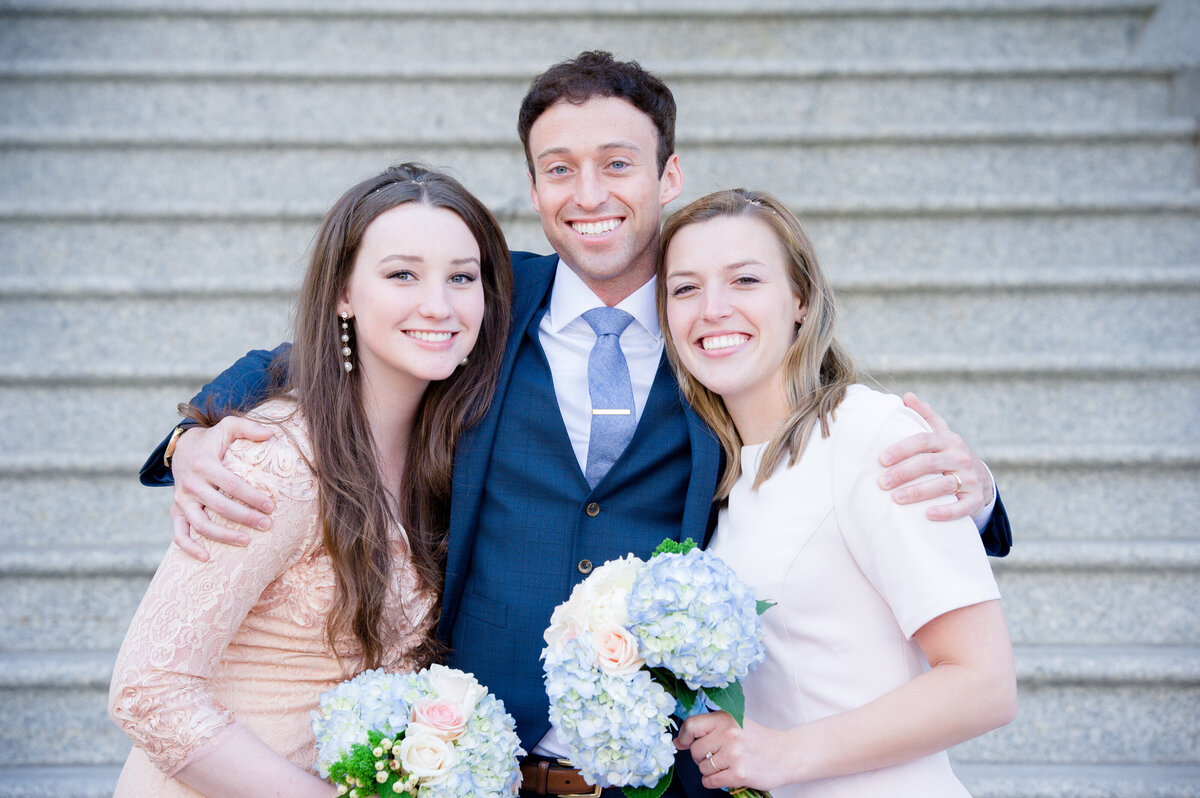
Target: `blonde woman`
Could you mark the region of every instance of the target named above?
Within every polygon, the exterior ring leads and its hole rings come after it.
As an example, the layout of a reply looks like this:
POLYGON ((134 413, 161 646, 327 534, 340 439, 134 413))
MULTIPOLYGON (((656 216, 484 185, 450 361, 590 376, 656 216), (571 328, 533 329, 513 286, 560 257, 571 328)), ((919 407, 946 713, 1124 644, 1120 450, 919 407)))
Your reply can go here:
POLYGON ((834 337, 835 305, 811 244, 797 220, 777 199, 759 192, 732 189, 704 197, 671 216, 663 229, 658 270, 659 309, 668 350, 686 398, 718 435, 727 460, 716 498, 725 502, 711 548, 775 606, 763 616, 768 658, 745 682, 746 718, 744 729, 724 712, 696 716, 684 722, 675 744, 690 751, 709 788, 751 786, 784 796, 966 796, 951 770, 945 749, 1011 721, 1016 698, 1011 648, 996 586, 976 529, 969 520, 940 524, 925 517, 929 504, 899 505, 880 488, 877 452, 927 426, 898 399, 860 385, 852 363, 834 337))

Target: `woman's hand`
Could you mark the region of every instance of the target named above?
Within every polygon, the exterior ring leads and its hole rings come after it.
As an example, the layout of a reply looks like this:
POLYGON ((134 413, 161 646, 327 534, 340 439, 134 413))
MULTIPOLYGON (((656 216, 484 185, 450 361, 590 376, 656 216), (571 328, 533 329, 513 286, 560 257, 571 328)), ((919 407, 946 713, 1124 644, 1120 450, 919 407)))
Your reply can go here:
POLYGON ((192 532, 214 541, 235 545, 247 545, 249 541, 244 531, 214 521, 205 509, 229 521, 254 529, 269 530, 274 507, 270 496, 236 476, 223 465, 223 459, 232 441, 241 438, 265 442, 273 433, 268 427, 244 418, 230 416, 208 429, 194 427, 180 434, 171 463, 175 488, 170 513, 173 521, 174 541, 183 551, 198 560, 208 561, 208 553, 192 536, 192 532))
POLYGON ((747 719, 743 728, 727 712, 710 712, 691 717, 684 722, 674 742, 677 750, 689 750, 700 771, 703 785, 710 789, 746 787, 768 790, 790 782, 788 760, 797 753, 788 733, 759 725, 747 719))

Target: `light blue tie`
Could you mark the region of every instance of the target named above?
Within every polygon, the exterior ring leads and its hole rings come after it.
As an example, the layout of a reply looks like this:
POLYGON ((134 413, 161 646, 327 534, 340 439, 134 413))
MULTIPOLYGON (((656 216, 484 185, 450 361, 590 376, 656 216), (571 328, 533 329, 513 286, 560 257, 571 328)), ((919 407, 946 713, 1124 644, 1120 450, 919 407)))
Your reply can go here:
POLYGON ((635 429, 634 402, 628 365, 619 343, 619 336, 633 320, 633 315, 615 308, 601 307, 585 312, 582 316, 597 334, 597 340, 590 353, 588 364, 588 380, 592 411, 590 434, 585 474, 590 486, 595 487, 610 469, 632 438, 635 429))

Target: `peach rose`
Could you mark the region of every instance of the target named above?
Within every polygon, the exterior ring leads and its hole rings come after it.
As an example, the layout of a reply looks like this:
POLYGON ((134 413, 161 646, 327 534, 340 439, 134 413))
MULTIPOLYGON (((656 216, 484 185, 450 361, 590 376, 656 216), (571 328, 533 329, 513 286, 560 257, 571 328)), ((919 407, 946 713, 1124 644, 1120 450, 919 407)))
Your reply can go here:
POLYGON ((612 675, 627 675, 639 670, 644 663, 644 659, 640 657, 636 638, 628 631, 622 627, 613 625, 604 627, 593 632, 593 641, 597 654, 597 661, 600 668, 605 672, 612 675))

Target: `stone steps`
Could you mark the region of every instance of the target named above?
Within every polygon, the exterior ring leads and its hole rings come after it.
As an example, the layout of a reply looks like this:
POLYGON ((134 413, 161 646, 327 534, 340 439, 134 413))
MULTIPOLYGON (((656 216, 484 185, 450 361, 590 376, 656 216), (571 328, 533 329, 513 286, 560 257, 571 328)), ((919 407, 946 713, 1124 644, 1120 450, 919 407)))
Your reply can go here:
MULTIPOLYGON (((1181 371, 1113 373, 1058 373, 1050 366, 1044 374, 964 373, 952 362, 935 376, 928 365, 911 372, 880 374, 883 386, 899 393, 910 389, 928 401, 966 436, 1002 476, 1011 468, 1003 458, 1010 439, 1021 440, 1021 452, 1044 453, 1035 460, 1016 467, 1060 465, 1063 457, 1109 463, 1104 450, 1181 451, 1190 453, 1200 451, 1198 411, 1194 398, 1200 387, 1200 374, 1195 367, 1181 371), (1137 412, 1149 402, 1156 407, 1156 415, 1137 412)), ((140 382, 93 385, 86 381, 47 381, 41 384, 0 383, 0 401, 23 425, 0 425, 0 447, 13 453, 0 473, 12 473, 15 467, 60 471, 89 463, 108 464, 133 474, 154 445, 176 423, 175 404, 190 397, 199 384, 181 380, 155 384, 140 382)), ((242 350, 213 343, 212 368, 216 370, 242 354, 242 350)))
MULTIPOLYGON (((518 106, 532 71, 505 77, 450 76, 354 75, 338 78, 324 74, 288 78, 259 76, 52 74, 0 61, 0 133, 6 137, 73 143, 90 136, 101 142, 228 144, 302 143, 371 144, 399 142, 449 144, 500 142, 515 147, 513 110, 518 106), (447 102, 448 93, 472 97, 471 103, 447 102), (355 121, 352 130, 343 121, 352 115, 355 121)), ((792 136, 836 136, 879 130, 899 133, 927 129, 942 137, 950 130, 1073 130, 1086 134, 1092 124, 1120 132, 1173 117, 1171 75, 1161 70, 1131 70, 1104 65, 1016 74, 970 62, 954 70, 827 74, 787 73, 756 78, 766 96, 746 94, 746 79, 724 75, 666 75, 679 103, 679 137, 682 144, 733 131, 747 135, 767 124, 792 136), (770 105, 769 121, 752 106, 770 105), (730 112, 715 116, 716 107, 730 112)))
POLYGON ((1133 798, 1195 798, 1200 795, 1200 768, 1190 765, 1089 765, 1086 769, 1067 765, 1017 764, 989 765, 968 765, 957 763, 953 769, 975 798, 1133 798))
MULTIPOLYGON (((1019 769, 1025 762, 1063 765, 1067 763, 1180 765, 1195 757, 1196 740, 1187 733, 1200 702, 1200 650, 1194 647, 1018 646, 1014 649, 1022 703, 1012 725, 983 738, 957 747, 952 753, 958 767, 1010 766, 1019 769), (1098 759, 1097 735, 1119 735, 1121 721, 1126 724, 1124 759, 1098 759), (1079 691, 1092 690, 1108 697, 1083 713, 1077 708, 1079 691)), ((5 754, 0 759, 0 768, 25 768, 79 764, 98 766, 121 763, 128 749, 127 739, 107 720, 107 694, 114 651, 103 650, 92 652, 0 653, 0 715, 5 754), (80 737, 89 740, 86 764, 77 758, 80 737)))
MULTIPOLYGON (((928 253, 906 250, 908 266, 925 265, 920 271, 906 271, 897 267, 895 257, 873 269, 868 264, 833 264, 826 268, 833 287, 840 298, 911 294, 952 294, 967 291, 1010 290, 1032 294, 1059 291, 1112 292, 1123 289, 1191 291, 1200 284, 1200 267, 1188 265, 1060 266, 1021 269, 1013 265, 1006 271, 952 269, 920 260, 928 253)), ((15 268, 0 276, 0 296, 7 300, 44 300, 57 301, 172 298, 183 296, 219 299, 292 299, 304 265, 298 261, 290 267, 264 268, 261 273, 247 275, 243 285, 232 283, 233 274, 213 274, 210 270, 178 269, 148 261, 145 279, 102 272, 72 275, 64 245, 61 260, 39 244, 29 245, 34 233, 19 241, 16 230, 10 230, 13 243, 37 248, 43 260, 34 264, 35 253, 29 253, 29 268, 15 268)), ((91 249, 93 263, 116 254, 91 249)), ((70 247, 79 247, 79 237, 73 235, 70 247)), ((217 260, 232 271, 226 259, 217 260)), ((45 248, 54 244, 47 238, 45 248)), ((135 233, 126 232, 126 241, 135 233)))
POLYGON ((560 55, 598 46, 641 61, 671 84, 680 105, 678 146, 685 172, 685 200, 733 184, 772 189, 802 216, 845 307, 843 335, 886 388, 918 391, 979 450, 997 475, 1015 530, 1013 554, 994 563, 1015 643, 1022 706, 1014 724, 951 752, 971 794, 988 798, 1200 797, 1200 489, 1200 161, 1196 149, 1194 4, 1177 0, 754 0, 748 9, 714 0, 553 7, 533 0, 0 0, 0 453, 0 798, 110 795, 128 743, 105 717, 108 670, 129 618, 169 539, 169 491, 141 489, 134 476, 146 453, 175 421, 174 404, 246 350, 282 341, 308 243, 327 205, 355 179, 405 157, 450 167, 497 212, 515 249, 546 250, 530 201, 513 115, 530 78, 560 55))
POLYGON ((92 766, 71 765, 51 767, 22 767, 0 768, 0 798, 112 798, 120 771, 120 765, 92 766))
MULTIPOLYGON (((994 564, 1014 642, 1041 645, 1200 645, 1200 540, 1077 541, 1018 541, 1010 557, 994 564)), ((164 524, 160 545, 115 548, 95 547, 66 550, 37 546, 0 553, 0 574, 8 599, 0 611, 0 629, 4 629, 4 650, 30 652, 59 650, 65 647, 92 651, 116 648, 165 547, 170 527, 164 524)))
MULTIPOLYGON (((863 364, 879 372, 931 369, 941 381, 955 370, 971 377, 964 389, 980 374, 1043 375, 1057 370, 1078 381, 1092 372, 1120 381, 1123 373, 1140 374, 1153 371, 1187 380, 1200 362, 1193 348, 1200 325, 1200 284, 1169 283, 1161 287, 1052 288, 1047 290, 947 288, 937 291, 844 291, 838 335, 863 364)), ((44 381, 130 376, 170 376, 177 372, 181 352, 187 354, 190 371, 218 368, 250 348, 270 347, 289 338, 291 295, 213 296, 134 296, 0 299, 4 318, 0 343, 0 377, 5 382, 21 379, 44 381), (154 323, 167 317, 176 321, 170 326, 154 323)))
MULTIPOLYGON (((1100 288, 1133 286, 1168 287, 1177 279, 1182 287, 1193 285, 1200 270, 1200 223, 1195 208, 1160 195, 1116 202, 1043 211, 1037 204, 983 207, 945 203, 939 211, 904 211, 881 204, 832 207, 794 203, 836 288, 867 287, 940 291, 946 287, 978 289, 1069 286, 1100 288), (899 235, 907 244, 896 248, 899 235)), ((305 251, 323 211, 314 207, 311 215, 184 216, 180 214, 138 217, 115 212, 67 217, 59 209, 36 215, 27 211, 0 220, 0 250, 6 253, 5 269, 0 270, 0 296, 18 300, 34 296, 215 295, 291 294, 298 285, 305 263, 305 251), (89 268, 80 273, 77 252, 89 252, 89 268), (172 250, 190 253, 186 260, 172 254, 172 250)), ((541 252, 546 247, 539 224, 533 213, 508 216, 504 223, 511 245, 541 252)))
MULTIPOLYGON (((1153 462, 1116 456, 1109 459, 1064 457, 1056 461, 1003 458, 992 452, 987 461, 997 476, 1017 537, 1018 550, 1035 541, 1125 541, 1146 538, 1192 542, 1198 538, 1195 520, 1200 514, 1200 456, 1175 462, 1153 462), (1137 497, 1136 501, 1113 500, 1124 495, 1137 497)), ((27 458, 0 472, 0 549, 21 548, 51 540, 62 547, 145 546, 161 550, 172 534, 167 513, 171 491, 138 486, 135 471, 154 440, 171 423, 164 405, 160 430, 147 430, 145 445, 137 452, 130 450, 118 469, 83 469, 97 458, 76 453, 37 463, 27 458), (77 507, 107 507, 81 523, 77 507)), ((190 388, 180 387, 167 391, 172 397, 186 395, 190 388)))
MULTIPOLYGON (((956 763, 954 770, 975 798, 1138 798, 1195 798, 1200 795, 1200 768, 1186 765, 1093 765, 1084 770, 1069 766, 1031 764, 975 765, 956 763)), ((0 768, 0 798, 110 798, 119 773, 119 766, 103 767, 54 767, 0 768)))
POLYGON ((470 5, 458 8, 426 4, 398 4, 387 14, 379 3, 365 8, 316 8, 310 4, 271 4, 231 11, 218 7, 178 8, 161 2, 123 7, 88 4, 50 14, 18 5, 8 12, 0 47, 11 61, 68 65, 118 64, 124 68, 190 68, 215 61, 223 69, 394 69, 416 64, 437 64, 490 72, 510 65, 531 76, 543 65, 536 43, 553 41, 559 53, 602 47, 625 53, 653 53, 646 66, 704 55, 725 63, 812 63, 827 69, 843 64, 890 66, 915 58, 927 63, 961 59, 1014 64, 1129 55, 1152 3, 1113 4, 1057 3, 1022 9, 999 3, 909 4, 891 11, 885 6, 837 11, 833 4, 728 9, 706 2, 672 2, 639 9, 589 7, 586 11, 470 5), (663 25, 670 25, 672 36, 662 37, 663 25), (79 36, 80 24, 87 24, 88 36, 79 36))
MULTIPOLYGON (((0 186, 0 215, 39 213, 125 213, 197 212, 215 206, 230 214, 259 209, 326 208, 353 180, 369 176, 396 160, 422 160, 435 166, 450 167, 500 212, 523 212, 529 203, 523 155, 514 147, 393 147, 338 148, 314 146, 220 148, 88 146, 6 146, 0 156, 7 178, 0 186)), ((1157 191, 1185 195, 1194 188, 1197 161, 1191 133, 1181 132, 1168 141, 1084 143, 1070 138, 1056 143, 914 143, 781 145, 759 144, 730 161, 725 144, 679 147, 690 197, 729 185, 792 187, 778 192, 797 205, 870 203, 880 197, 941 203, 985 197, 994 202, 1019 201, 1026 197, 1122 196, 1157 191)))

